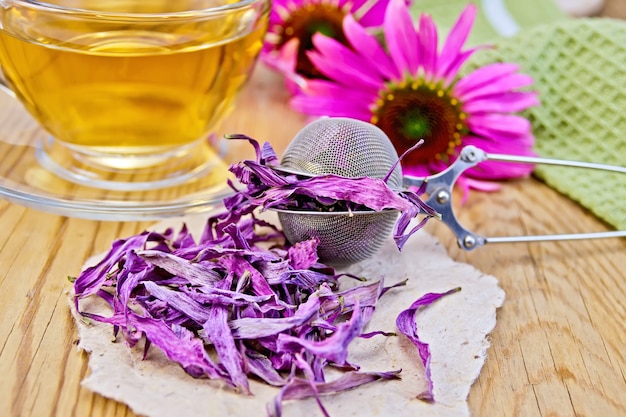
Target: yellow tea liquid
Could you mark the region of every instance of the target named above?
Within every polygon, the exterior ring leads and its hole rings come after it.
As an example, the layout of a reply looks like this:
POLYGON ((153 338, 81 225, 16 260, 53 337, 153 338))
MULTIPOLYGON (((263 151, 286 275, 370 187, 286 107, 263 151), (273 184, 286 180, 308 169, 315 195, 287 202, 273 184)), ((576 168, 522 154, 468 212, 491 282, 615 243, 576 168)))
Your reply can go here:
POLYGON ((266 13, 246 30, 237 18, 200 24, 187 24, 165 29, 157 23, 132 29, 118 28, 114 30, 105 25, 90 27, 83 21, 72 27, 71 22, 35 25, 27 30, 17 26, 23 16, 10 16, 11 11, 4 11, 0 33, 0 63, 10 85, 27 108, 53 136, 67 143, 106 153, 148 153, 193 142, 205 136, 231 108, 236 95, 246 80, 262 45, 267 23, 266 13))

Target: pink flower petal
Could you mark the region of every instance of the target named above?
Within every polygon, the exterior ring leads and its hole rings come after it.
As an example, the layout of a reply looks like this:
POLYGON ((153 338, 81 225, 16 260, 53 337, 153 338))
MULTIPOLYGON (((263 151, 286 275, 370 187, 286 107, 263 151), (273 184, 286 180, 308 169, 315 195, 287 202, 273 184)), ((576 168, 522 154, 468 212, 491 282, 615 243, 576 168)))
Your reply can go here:
POLYGON ((329 97, 315 97, 299 95, 291 99, 290 103, 291 107, 298 111, 303 113, 321 116, 340 117, 347 117, 365 121, 369 121, 372 113, 366 108, 346 105, 346 102, 329 97))
POLYGON ((517 115, 501 114, 486 114, 482 115, 470 115, 467 119, 467 125, 471 131, 481 136, 490 137, 493 132, 508 134, 519 136, 526 136, 531 130, 531 123, 525 118, 517 115))
MULTIPOLYGON (((534 164, 494 161, 486 161, 464 172, 468 177, 484 179, 505 179, 523 177, 530 175, 534 169, 534 164)), ((479 148, 488 153, 497 154, 532 156, 537 156, 532 150, 533 136, 529 135, 511 139, 495 141, 490 139, 471 136, 464 138, 466 143, 471 144, 479 148)))
POLYGON ((519 66, 517 64, 509 63, 494 63, 480 67, 464 77, 455 84, 454 91, 455 95, 460 96, 474 89, 488 85, 494 81, 515 73, 519 70, 519 66))
POLYGON ((463 94, 454 94, 463 102, 465 102, 485 96, 504 93, 532 85, 534 81, 530 75, 515 73, 495 80, 491 82, 470 90, 463 94))
POLYGON ((367 32, 361 25, 357 23, 351 15, 347 15, 344 19, 343 24, 344 33, 355 51, 359 51, 360 54, 371 62, 376 64, 377 69, 381 75, 388 79, 399 79, 401 74, 395 66, 376 38, 376 37, 367 32))
POLYGON ((408 71, 411 75, 417 76, 419 68, 419 60, 418 53, 419 49, 418 38, 408 9, 403 0, 390 0, 390 4, 387 8, 385 16, 384 29, 387 46, 392 59, 401 74, 403 74, 408 71))
POLYGON ((360 0, 353 5, 353 13, 357 18, 360 24, 366 27, 381 26, 384 21, 385 11, 390 0, 380 0, 376 1, 360 0))
POLYGON ((421 48, 420 54, 422 59, 422 64, 424 72, 425 78, 428 81, 432 81, 437 67, 437 54, 438 40, 437 29, 431 16, 424 14, 420 15, 419 28, 419 37, 421 48))
POLYGON ((354 89, 349 86, 340 85, 332 81, 317 79, 307 80, 306 86, 302 90, 302 92, 312 96, 324 96, 337 99, 349 103, 350 106, 361 105, 365 108, 369 107, 369 104, 375 100, 378 95, 354 89))
POLYGON ((450 76, 455 76, 458 69, 455 69, 453 64, 461 52, 461 50, 468 37, 474 22, 477 11, 476 5, 468 4, 451 30, 445 43, 439 58, 437 77, 446 78, 450 76))
POLYGON ((526 152, 530 155, 532 155, 532 149, 535 139, 531 131, 524 135, 518 135, 507 132, 501 132, 493 131, 490 136, 482 136, 483 139, 496 144, 506 144, 504 148, 499 148, 499 151, 506 153, 524 154, 526 152))
POLYGON ((404 175, 418 177, 423 177, 431 175, 442 171, 448 167, 443 161, 434 160, 426 165, 420 165, 416 166, 412 165, 402 165, 402 170, 404 175))
MULTIPOLYGON (((337 7, 341 9, 342 8, 347 5, 349 6, 352 13, 356 11, 365 4, 366 4, 368 0, 336 0, 337 7)), ((325 2, 321 2, 320 0, 320 3, 327 3, 325 2)), ((312 3, 314 2, 309 2, 312 3)))
POLYGON ((443 85, 447 88, 451 85, 457 76, 460 69, 465 62, 477 51, 486 48, 483 46, 480 46, 464 51, 457 55, 456 59, 452 62, 448 74, 444 79, 443 85))
POLYGON ((273 25, 278 25, 282 26, 289 17, 291 13, 290 9, 295 8, 290 1, 277 0, 272 2, 272 10, 270 16, 270 29, 273 29, 273 25))
POLYGON ((305 80, 302 76, 295 71, 299 46, 299 38, 294 38, 283 45, 283 46, 280 50, 265 54, 261 56, 263 62, 269 67, 283 75, 285 81, 285 85, 287 89, 291 94, 295 94, 304 86, 305 80))
POLYGON ((362 74, 370 81, 374 83, 378 86, 382 85, 383 81, 377 68, 377 62, 369 59, 365 56, 356 53, 349 48, 332 38, 319 34, 313 36, 313 41, 318 53, 328 58, 328 60, 332 60, 334 65, 346 68, 353 69, 358 68, 360 74, 362 74))
POLYGON ((306 84, 305 88, 300 92, 304 93, 297 95, 294 99, 293 103, 298 103, 305 98, 323 98, 335 102, 337 107, 341 103, 353 113, 363 115, 358 119, 367 121, 371 118, 370 105, 376 98, 376 96, 362 91, 342 86, 327 80, 309 80, 306 84))
POLYGON ((467 102, 463 105, 463 111, 472 114, 497 112, 495 113, 512 113, 522 111, 528 108, 539 105, 538 94, 535 92, 506 92, 506 93, 484 96, 478 99, 467 102))
POLYGON ((485 161, 479 165, 468 170, 464 173, 469 177, 490 180, 521 178, 529 176, 534 171, 534 165, 529 164, 493 161, 485 161))
POLYGON ((491 137, 481 137, 470 135, 464 137, 463 140, 465 144, 470 144, 478 147, 488 153, 494 153, 531 156, 536 156, 536 153, 532 149, 534 142, 534 136, 530 133, 524 136, 505 136, 503 135, 497 138, 491 137))
POLYGON ((473 189, 485 192, 494 192, 499 190, 502 188, 500 184, 490 181, 478 180, 462 176, 457 181, 456 186, 460 188, 462 192, 461 204, 465 204, 469 196, 470 189, 473 189))
POLYGON ((472 178, 463 178, 463 180, 470 189, 474 189, 486 192, 494 192, 499 190, 502 188, 501 184, 490 181, 477 180, 472 178))
MULTIPOLYGON (((354 67, 346 64, 342 54, 332 53, 328 55, 322 54, 326 52, 322 47, 323 52, 313 51, 308 51, 307 55, 316 68, 327 77, 345 85, 363 89, 377 91, 381 85, 381 81, 373 76, 360 71, 360 67, 354 67)), ((313 41, 316 46, 325 39, 329 39, 334 42, 337 42, 318 33, 313 37, 313 41)), ((348 51, 347 47, 341 46, 343 50, 348 51)))

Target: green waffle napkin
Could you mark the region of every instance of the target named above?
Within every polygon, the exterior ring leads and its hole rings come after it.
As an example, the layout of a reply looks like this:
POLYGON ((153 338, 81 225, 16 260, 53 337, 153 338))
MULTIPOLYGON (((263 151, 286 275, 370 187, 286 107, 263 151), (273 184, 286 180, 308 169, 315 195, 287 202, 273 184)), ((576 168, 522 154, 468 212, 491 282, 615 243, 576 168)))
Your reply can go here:
MULTIPOLYGON (((560 21, 523 30, 512 38, 496 40, 497 49, 482 51, 476 55, 468 67, 499 61, 518 62, 535 80, 535 88, 539 91, 542 104, 528 111, 526 115, 533 124, 537 153, 545 157, 576 160, 626 166, 626 22, 603 17, 560 21)), ((602 219, 619 229, 626 229, 626 174, 612 173, 587 169, 554 167, 539 165, 534 173, 549 185, 585 206, 602 219)))

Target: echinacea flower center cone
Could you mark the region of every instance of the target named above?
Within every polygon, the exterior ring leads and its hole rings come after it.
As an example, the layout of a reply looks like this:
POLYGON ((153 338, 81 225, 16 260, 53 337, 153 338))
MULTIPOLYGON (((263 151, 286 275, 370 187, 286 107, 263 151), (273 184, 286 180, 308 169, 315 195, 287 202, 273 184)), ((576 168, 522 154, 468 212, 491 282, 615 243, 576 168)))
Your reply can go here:
POLYGON ((446 160, 461 143, 461 138, 467 129, 464 121, 466 116, 461 109, 461 105, 456 98, 452 97, 449 91, 434 84, 429 84, 417 81, 398 86, 392 86, 382 92, 376 104, 371 122, 376 125, 387 134, 399 155, 403 153, 423 138, 424 143, 418 148, 410 152, 403 160, 403 165, 410 166, 421 166, 440 160, 446 160))
POLYGON ((336 40, 344 45, 348 43, 346 38, 343 32, 342 25, 343 20, 346 15, 345 11, 339 8, 334 4, 308 4, 292 11, 284 23, 281 43, 277 46, 279 47, 294 38, 299 38, 299 46, 295 71, 300 74, 310 78, 325 78, 315 66, 311 62, 307 56, 306 52, 314 49, 312 38, 314 34, 321 33, 336 40))

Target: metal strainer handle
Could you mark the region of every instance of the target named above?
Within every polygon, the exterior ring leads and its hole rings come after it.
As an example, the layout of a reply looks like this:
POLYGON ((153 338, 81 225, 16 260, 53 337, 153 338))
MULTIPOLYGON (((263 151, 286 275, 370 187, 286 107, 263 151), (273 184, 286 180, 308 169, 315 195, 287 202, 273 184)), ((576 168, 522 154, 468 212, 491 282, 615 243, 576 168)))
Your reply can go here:
POLYGON ((419 188, 425 182, 427 183, 426 192, 428 196, 427 203, 441 214, 441 219, 452 231, 456 235, 458 246, 465 250, 473 250, 488 243, 506 243, 588 239, 626 237, 626 230, 569 234, 536 235, 487 237, 476 234, 464 227, 455 216, 452 204, 452 188, 461 174, 468 169, 488 160, 510 162, 553 165, 602 170, 621 173, 626 173, 626 167, 578 161, 573 161, 535 157, 495 154, 489 154, 474 146, 470 145, 463 148, 457 160, 445 170, 440 173, 426 177, 420 177, 404 176, 402 184, 406 187, 414 186, 419 188))

